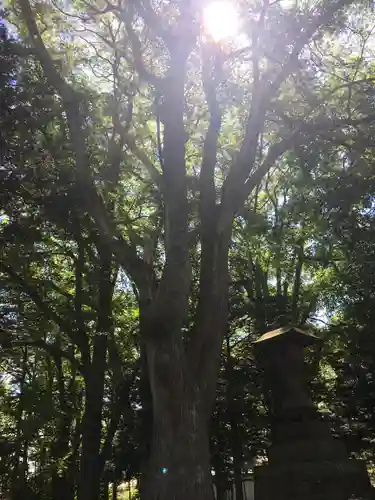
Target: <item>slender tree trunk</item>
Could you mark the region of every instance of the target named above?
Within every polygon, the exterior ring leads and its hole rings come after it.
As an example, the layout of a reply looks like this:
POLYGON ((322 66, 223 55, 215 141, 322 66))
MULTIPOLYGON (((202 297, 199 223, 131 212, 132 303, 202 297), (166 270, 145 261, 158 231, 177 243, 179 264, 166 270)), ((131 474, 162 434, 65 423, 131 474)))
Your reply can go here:
POLYGON ((234 373, 233 359, 231 353, 229 338, 229 336, 226 337, 227 359, 226 368, 228 385, 227 394, 227 410, 229 415, 229 419, 231 431, 231 444, 233 460, 234 478, 236 500, 244 500, 242 485, 242 447, 239 434, 238 421, 239 414, 238 407, 238 395, 234 393, 233 383, 234 373))
POLYGON ((20 464, 21 454, 24 458, 24 452, 22 434, 22 428, 24 409, 24 400, 25 384, 27 371, 28 351, 27 347, 25 347, 23 355, 22 368, 22 373, 19 382, 19 395, 17 412, 16 433, 16 443, 15 456, 13 466, 11 485, 12 491, 12 497, 16 500, 22 497, 23 491, 25 491, 26 487, 24 475, 24 464, 20 464))
MULTIPOLYGON (((55 500, 74 500, 74 490, 70 476, 68 467, 67 469, 62 471, 54 470, 52 477, 52 482, 51 486, 52 490, 52 498, 55 500)), ((72 417, 68 414, 63 415, 58 437, 54 445, 55 452, 53 454, 57 460, 65 457, 69 450, 70 442, 72 417)))
POLYGON ((81 434, 82 422, 76 419, 75 427, 73 435, 71 447, 72 453, 70 459, 68 463, 66 475, 69 494, 68 498, 77 498, 76 493, 78 485, 79 461, 79 451, 81 439, 81 434))
POLYGON ((234 480, 235 490, 236 500, 244 500, 243 489, 243 483, 242 474, 241 463, 239 457, 237 456, 234 461, 234 480))
MULTIPOLYGON (((78 500, 98 500, 100 489, 100 462, 99 455, 100 451, 101 429, 102 406, 104 383, 104 375, 102 366, 97 365, 97 373, 93 372, 86 382, 86 397, 85 408, 82 431, 82 450, 80 468, 80 478, 78 500)), ((99 343, 97 338, 96 347, 98 351, 99 343)), ((106 348, 103 346, 104 352, 106 348)))
POLYGON ((211 456, 212 466, 214 470, 214 475, 213 479, 215 486, 215 500, 227 500, 227 491, 229 487, 228 471, 226 470, 224 457, 225 455, 224 451, 227 449, 227 443, 225 437, 224 440, 220 431, 220 426, 219 422, 223 422, 223 416, 220 408, 217 413, 211 421, 211 435, 216 436, 217 440, 215 444, 211 449, 211 456))
POLYGON ((266 328, 265 300, 263 289, 263 283, 264 281, 263 272, 259 263, 260 262, 255 262, 253 266, 256 301, 256 316, 255 320, 256 328, 258 334, 265 332, 266 328))
POLYGON ((109 500, 109 482, 107 479, 103 479, 101 482, 101 489, 100 496, 100 500, 109 500))
POLYGON ((114 481, 112 487, 112 500, 117 500, 117 488, 118 486, 116 481, 114 481))
POLYGON ((66 476, 66 474, 60 475, 62 476, 56 475, 54 476, 52 482, 52 498, 55 500, 74 500, 74 493, 71 487, 69 480, 66 476))
MULTIPOLYGON (((56 359, 57 376, 59 392, 59 402, 61 413, 61 419, 57 433, 57 437, 51 448, 51 454, 56 461, 56 465, 68 454, 70 446, 71 429, 73 418, 71 407, 67 404, 68 396, 65 387, 65 380, 63 370, 61 357, 56 359)), ((52 474, 52 497, 56 500, 69 500, 73 499, 73 493, 69 483, 68 475, 66 470, 60 470, 57 466, 52 474)), ((57 338, 57 343, 60 344, 60 334, 57 338)))
POLYGON ((82 451, 80 469, 80 476, 78 500, 98 500, 100 495, 100 483, 102 472, 100 453, 102 422, 102 413, 108 337, 112 327, 112 313, 111 309, 113 290, 113 284, 111 278, 111 260, 105 249, 101 249, 100 255, 101 259, 101 265, 99 279, 99 302, 97 328, 93 343, 93 349, 92 360, 85 376, 85 407, 82 431, 82 451))
POLYGON ((214 481, 216 494, 215 500, 227 500, 227 493, 229 486, 228 474, 226 472, 224 468, 224 462, 219 455, 216 460, 216 463, 214 468, 215 472, 214 481))
POLYGON ((215 489, 216 491, 215 500, 227 500, 227 493, 228 483, 226 478, 223 474, 219 472, 219 476, 217 472, 215 478, 215 489))
POLYGON ((304 258, 304 254, 303 241, 302 241, 299 246, 296 253, 296 260, 295 275, 293 291, 292 300, 292 320, 293 324, 298 324, 298 310, 300 295, 302 270, 304 258))
POLYGON ((21 473, 22 477, 22 482, 25 486, 25 490, 29 489, 28 488, 27 484, 28 476, 28 464, 29 466, 28 457, 28 452, 29 444, 27 440, 25 440, 23 444, 23 451, 22 456, 23 454, 22 465, 21 473))

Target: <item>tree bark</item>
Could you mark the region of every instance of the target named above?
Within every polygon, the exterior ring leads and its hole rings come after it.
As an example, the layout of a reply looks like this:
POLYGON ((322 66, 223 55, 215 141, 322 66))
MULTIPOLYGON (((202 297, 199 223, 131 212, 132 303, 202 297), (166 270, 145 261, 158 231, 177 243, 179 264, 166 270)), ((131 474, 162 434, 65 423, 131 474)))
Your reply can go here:
MULTIPOLYGON (((74 492, 67 470, 62 471, 54 470, 52 474, 51 486, 52 492, 52 497, 56 500, 74 500, 74 492)), ((51 453, 55 458, 57 462, 69 452, 69 442, 72 417, 68 414, 64 414, 58 432, 58 436, 52 448, 51 453)))
MULTIPOLYGON (((84 415, 83 420, 82 445, 82 450, 80 468, 80 478, 79 485, 78 500, 98 500, 100 489, 100 457, 99 459, 101 434, 102 406, 104 387, 104 379, 103 360, 100 360, 100 364, 98 363, 93 364, 92 372, 86 380, 86 398, 84 415), (95 374, 94 366, 98 369, 95 374)), ((102 350, 105 354, 106 350, 104 343, 106 339, 96 339, 96 351, 102 350)))
MULTIPOLYGON (((51 445, 51 454, 57 463, 68 454, 70 445, 71 429, 73 418, 72 409, 67 402, 70 395, 66 393, 64 376, 61 356, 55 359, 57 371, 57 376, 59 395, 59 403, 61 414, 60 421, 58 425, 56 441, 51 445)), ((73 489, 68 477, 67 470, 59 471, 58 468, 53 470, 51 483, 52 493, 52 497, 57 500, 70 500, 74 498, 74 494, 73 489)), ((58 333, 56 344, 60 347, 61 338, 58 333)))
POLYGON ((189 333, 184 335, 181 330, 176 328, 177 321, 168 321, 177 312, 173 309, 168 316, 162 310, 162 317, 144 314, 141 335, 145 346, 152 403, 153 432, 149 464, 141 485, 141 500, 174 500, 177 496, 179 500, 213 500, 212 478, 210 468, 209 436, 208 427, 214 401, 217 376, 220 365, 221 346, 227 323, 228 257, 230 233, 217 234, 215 230, 211 241, 207 241, 204 253, 202 247, 201 287, 194 327, 189 333))
POLYGON ((149 466, 141 493, 142 500, 189 500, 193 499, 200 500, 213 500, 213 492, 210 468, 210 460, 207 422, 201 420, 197 414, 196 403, 187 403, 182 401, 176 406, 174 412, 167 415, 163 412, 154 411, 154 418, 153 439, 149 466))
POLYGON ((219 440, 218 444, 218 448, 213 459, 213 467, 215 472, 214 481, 216 492, 215 500, 227 500, 227 493, 231 486, 228 476, 228 471, 225 470, 225 465, 223 457, 223 451, 226 445, 227 444, 222 443, 221 444, 219 440))
POLYGON ((215 481, 216 495, 215 500, 227 500, 228 494, 228 480, 226 476, 221 472, 216 472, 215 481))
POLYGON ((187 368, 187 361, 184 342, 180 331, 172 335, 161 330, 156 334, 152 334, 152 324, 148 323, 149 332, 143 332, 147 353, 147 366, 152 397, 152 436, 149 460, 140 487, 142 500, 192 500, 213 500, 213 492, 211 480, 208 424, 211 408, 208 408, 201 389, 187 368))
POLYGON ((298 310, 300 295, 302 270, 304 258, 304 251, 303 242, 302 240, 296 252, 296 262, 294 284, 293 288, 292 301, 292 324, 298 324, 298 310))
POLYGON ((233 387, 234 381, 234 366, 229 339, 227 334, 226 343, 227 356, 226 369, 227 381, 228 385, 227 394, 227 409, 229 417, 229 421, 231 430, 231 444, 233 460, 233 468, 236 500, 244 500, 242 484, 242 447, 239 434, 238 421, 239 414, 238 405, 238 397, 233 387))
POLYGON ((109 500, 109 482, 106 478, 102 480, 101 485, 100 500, 109 500))
POLYGON ((112 306, 113 284, 111 277, 111 257, 103 247, 100 251, 101 265, 99 275, 99 302, 97 326, 93 344, 92 360, 85 373, 85 385, 86 397, 83 421, 82 446, 78 500, 98 500, 100 495, 100 483, 102 472, 100 454, 102 423, 102 407, 103 403, 105 374, 107 365, 106 361, 108 337, 112 328, 112 306))
POLYGON ((22 429, 24 414, 24 399, 25 385, 27 372, 28 350, 26 346, 23 353, 22 366, 22 373, 19 382, 19 393, 16 422, 16 446, 15 450, 11 483, 12 494, 12 498, 16 499, 21 498, 24 491, 26 491, 26 486, 24 472, 24 464, 20 462, 21 455, 24 455, 24 449, 27 445, 22 436, 22 429))
POLYGON ((117 500, 117 483, 115 480, 114 483, 112 485, 112 499, 110 500, 117 500))

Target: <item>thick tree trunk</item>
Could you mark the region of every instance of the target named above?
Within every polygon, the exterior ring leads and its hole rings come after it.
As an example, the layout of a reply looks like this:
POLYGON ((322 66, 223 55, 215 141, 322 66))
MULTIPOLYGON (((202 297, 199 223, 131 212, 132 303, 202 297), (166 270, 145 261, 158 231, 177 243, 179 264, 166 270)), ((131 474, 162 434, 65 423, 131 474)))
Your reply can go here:
POLYGON ((205 500, 213 500, 212 478, 210 468, 210 462, 208 428, 208 424, 198 416, 196 406, 192 404, 185 408, 180 407, 175 414, 166 416, 163 411, 156 415, 149 467, 141 491, 142 500, 205 500))
MULTIPOLYGON (((141 500, 213 500, 214 496, 211 471, 208 427, 214 401, 217 376, 220 364, 221 344, 227 321, 228 287, 227 263, 230 233, 210 243, 204 258, 206 265, 202 264, 200 297, 195 319, 195 326, 189 334, 183 334, 181 330, 184 316, 177 318, 175 309, 163 310, 157 314, 155 308, 151 309, 154 314, 145 317, 141 329, 141 336, 145 346, 152 404, 153 432, 149 464, 141 485, 141 500), (210 262, 208 254, 213 254, 210 262)), ((177 312, 183 311, 180 303, 177 312)))
POLYGON ((159 335, 157 344, 150 336, 147 341, 147 362, 152 398, 153 423, 152 430, 152 438, 149 461, 141 486, 141 500, 175 500, 178 496, 180 500, 212 500, 209 445, 207 419, 203 418, 205 407, 200 397, 200 390, 193 382, 186 370, 186 359, 181 335, 159 335))

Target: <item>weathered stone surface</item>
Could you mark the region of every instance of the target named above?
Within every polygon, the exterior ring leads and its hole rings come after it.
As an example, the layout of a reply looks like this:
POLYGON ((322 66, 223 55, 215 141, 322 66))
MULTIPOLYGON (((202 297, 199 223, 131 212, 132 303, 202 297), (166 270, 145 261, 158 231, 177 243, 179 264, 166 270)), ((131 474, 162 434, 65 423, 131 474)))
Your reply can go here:
POLYGON ((359 461, 346 459, 348 460, 340 462, 327 462, 319 460, 289 464, 288 462, 259 467, 255 468, 255 500, 348 500, 352 498, 359 500, 368 500, 374 498, 369 482, 365 464, 359 461))
POLYGON ((375 499, 374 490, 371 486, 365 464, 359 461, 350 459, 342 442, 334 438, 331 434, 329 424, 322 419, 313 404, 308 391, 309 372, 304 360, 304 348, 317 342, 318 338, 303 330, 295 328, 283 328, 263 335, 255 344, 256 357, 264 372, 264 389, 271 417, 271 437, 272 443, 268 451, 268 465, 255 468, 255 500, 324 500, 375 499))

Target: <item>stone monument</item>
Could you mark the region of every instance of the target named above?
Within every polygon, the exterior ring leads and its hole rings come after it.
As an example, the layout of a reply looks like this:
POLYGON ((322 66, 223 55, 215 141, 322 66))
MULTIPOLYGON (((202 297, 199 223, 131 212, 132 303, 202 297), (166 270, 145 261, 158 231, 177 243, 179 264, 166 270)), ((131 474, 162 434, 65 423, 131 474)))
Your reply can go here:
POLYGON ((310 397, 308 389, 309 370, 305 360, 305 348, 320 342, 319 338, 304 330, 293 327, 285 327, 265 334, 254 342, 255 355, 264 375, 264 392, 271 419, 271 445, 268 451, 268 465, 255 467, 255 500, 339 500, 360 499, 373 500, 375 496, 368 477, 366 466, 362 461, 350 459, 343 443, 332 436, 329 424, 321 418, 310 397))

